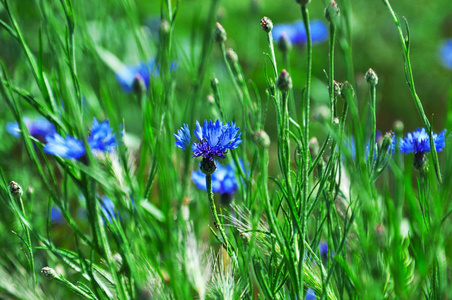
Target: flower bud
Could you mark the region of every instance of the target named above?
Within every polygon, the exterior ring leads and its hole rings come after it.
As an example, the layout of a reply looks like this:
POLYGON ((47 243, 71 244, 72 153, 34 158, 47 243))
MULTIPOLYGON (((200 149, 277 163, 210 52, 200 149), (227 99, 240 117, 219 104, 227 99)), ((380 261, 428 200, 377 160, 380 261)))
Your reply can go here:
POLYGON ((214 173, 217 167, 214 161, 207 158, 203 158, 200 165, 200 168, 203 173, 207 175, 210 175, 214 173))
POLYGON ((347 81, 342 84, 341 83, 341 88, 340 93, 342 97, 346 100, 348 100, 344 98, 347 98, 347 94, 350 97, 354 97, 354 90, 351 84, 347 81))
POLYGON ((403 134, 404 129, 404 125, 402 121, 398 120, 396 120, 393 125, 394 132, 395 132, 397 136, 402 136, 403 134))
POLYGON ((163 19, 162 19, 159 26, 159 33, 160 37, 164 37, 168 35, 170 31, 170 25, 167 20, 163 19))
POLYGON ((279 75, 276 84, 278 88, 279 89, 283 92, 285 92, 289 91, 292 87, 292 80, 288 72, 284 69, 283 69, 279 75))
POLYGON ((212 94, 208 94, 210 95, 207 95, 206 99, 208 104, 211 105, 215 104, 215 99, 213 95, 212 94))
POLYGON ((268 149, 270 145, 270 139, 268 135, 265 131, 261 130, 259 130, 254 133, 253 138, 254 141, 259 148, 268 149))
POLYGON ((45 278, 50 279, 52 279, 56 277, 57 275, 54 269, 53 269, 49 267, 44 267, 41 269, 41 273, 45 278))
POLYGON ((260 24, 263 30, 267 33, 271 32, 271 31, 273 28, 273 24, 270 18, 269 18, 265 16, 261 19, 260 24))
POLYGON ((279 49, 282 53, 288 53, 292 48, 292 44, 290 40, 284 32, 279 40, 277 45, 279 49))
POLYGON ((369 86, 376 86, 378 83, 378 78, 376 73, 371 68, 366 72, 365 76, 365 80, 369 86))
POLYGON ((17 183, 13 181, 12 180, 9 186, 10 192, 14 199, 18 199, 23 196, 23 191, 20 185, 17 183))
POLYGON ((334 98, 339 97, 337 96, 341 95, 341 83, 338 82, 334 80, 333 83, 333 94, 334 98))
POLYGON ((227 35, 225 30, 220 23, 217 22, 214 34, 214 38, 216 42, 222 43, 226 41, 227 39, 227 35))
POLYGON ((332 22, 334 19, 339 17, 340 15, 340 11, 337 4, 334 0, 332 0, 328 5, 325 10, 325 17, 328 22, 332 22))
POLYGON ((230 48, 226 50, 226 57, 227 61, 231 64, 235 64, 238 63, 238 56, 234 51, 234 50, 230 48))

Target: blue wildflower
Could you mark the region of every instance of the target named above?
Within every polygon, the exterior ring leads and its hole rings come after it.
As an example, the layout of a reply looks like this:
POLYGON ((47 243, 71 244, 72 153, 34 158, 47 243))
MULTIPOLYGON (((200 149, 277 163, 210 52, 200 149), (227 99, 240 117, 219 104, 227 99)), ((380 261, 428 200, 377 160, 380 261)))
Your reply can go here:
POLYGON ((326 261, 328 258, 328 246, 327 242, 320 242, 319 245, 319 252, 322 259, 322 260, 326 261))
POLYGON ((62 223, 64 220, 64 218, 60 209, 54 206, 52 206, 50 213, 50 219, 52 223, 62 223))
POLYGON ((452 39, 448 39, 444 41, 440 48, 440 55, 443 63, 447 68, 452 69, 452 39))
MULTIPOLYGON (((421 153, 429 152, 431 150, 430 145, 430 139, 428 134, 424 128, 418 128, 417 131, 412 132, 407 134, 405 138, 400 140, 400 151, 404 153, 410 153, 412 152, 416 154, 421 153)), ((446 130, 444 130, 438 135, 433 133, 433 137, 436 149, 438 152, 442 151, 445 146, 445 136, 446 130)))
MULTIPOLYGON (((116 75, 116 78, 123 88, 125 92, 132 92, 134 87, 134 83, 136 79, 141 79, 144 83, 147 89, 149 87, 150 79, 151 75, 157 75, 159 72, 159 66, 155 64, 155 59, 151 59, 146 62, 141 62, 135 65, 124 66, 116 75)), ((172 70, 176 68, 176 65, 173 61, 170 68, 172 70)))
POLYGON ((176 132, 178 133, 173 135, 176 137, 176 141, 175 143, 176 147, 177 147, 183 150, 190 144, 191 139, 190 132, 189 128, 187 124, 183 124, 183 127, 176 132))
POLYGON ((313 290, 310 288, 308 288, 307 292, 306 290, 306 295, 305 300, 313 300, 317 299, 317 298, 315 294, 314 290, 313 290))
POLYGON ((81 157, 85 154, 85 148, 82 141, 70 136, 71 135, 66 135, 66 138, 61 137, 59 134, 55 133, 54 135, 49 135, 45 137, 47 144, 43 148, 44 152, 57 156, 68 159, 77 159, 81 157))
MULTIPOLYGON (((193 143, 191 149, 193 152, 193 157, 197 157, 201 156, 206 159, 212 162, 217 158, 225 158, 228 149, 235 149, 243 141, 240 139, 241 133, 238 133, 239 128, 232 121, 224 125, 218 119, 215 123, 210 120, 209 121, 205 120, 202 128, 198 120, 196 123, 196 129, 194 132, 200 143, 193 143)), ((184 124, 184 126, 179 130, 177 136, 175 133, 176 140, 175 145, 185 151, 189 143, 190 134, 188 125, 184 124)))
MULTIPOLYGON (((31 135, 32 136, 39 140, 44 141, 47 135, 53 135, 55 132, 55 128, 53 124, 43 117, 39 117, 33 120, 27 117, 23 117, 23 121, 31 135)), ((20 136, 20 131, 18 122, 11 122, 7 123, 6 130, 12 135, 16 137, 20 136)))
MULTIPOLYGON (((212 175, 212 191, 216 193, 223 194, 233 194, 237 191, 238 187, 238 183, 235 174, 235 170, 229 163, 226 167, 220 164, 217 164, 217 169, 212 175)), ((200 170, 192 172, 192 180, 200 190, 206 190, 206 175, 200 170)), ((243 168, 243 162, 242 165, 243 168)))
MULTIPOLYGON (((278 24, 273 27, 272 32, 273 39, 277 42, 280 40, 283 35, 293 44, 306 44, 307 40, 306 30, 302 21, 297 21, 293 24, 278 24)), ((319 20, 315 20, 310 23, 311 39, 313 43, 320 43, 324 41, 328 38, 328 29, 327 25, 323 22, 319 20)))
POLYGON ((98 150, 103 152, 107 151, 110 152, 117 146, 116 137, 111 128, 108 120, 105 120, 100 124, 96 118, 93 119, 93 124, 91 128, 91 133, 88 139, 88 143, 92 150, 98 150))
MULTIPOLYGON (((106 196, 105 196, 101 198, 100 205, 102 213, 104 214, 108 221, 109 222, 111 223, 114 218, 115 220, 118 216, 120 217, 119 213, 116 213, 114 203, 106 196)), ((105 218, 104 221, 105 223, 105 218)))

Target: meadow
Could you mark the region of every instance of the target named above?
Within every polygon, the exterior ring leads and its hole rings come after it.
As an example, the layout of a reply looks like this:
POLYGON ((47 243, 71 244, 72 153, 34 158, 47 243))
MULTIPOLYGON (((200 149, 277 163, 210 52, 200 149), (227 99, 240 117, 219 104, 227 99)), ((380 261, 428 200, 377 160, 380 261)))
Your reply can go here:
POLYGON ((0 199, 0 299, 451 299, 452 200, 452 7, 448 0, 426 1, 278 0, 176 0, 144 1, 0 0, 0 199))

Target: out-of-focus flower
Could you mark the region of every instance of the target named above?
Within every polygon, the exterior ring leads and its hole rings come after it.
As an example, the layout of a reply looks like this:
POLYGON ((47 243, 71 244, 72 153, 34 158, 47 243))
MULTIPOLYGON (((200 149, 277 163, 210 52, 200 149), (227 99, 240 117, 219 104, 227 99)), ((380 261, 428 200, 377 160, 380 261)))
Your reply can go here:
MULTIPOLYGON (((307 36, 305 28, 303 22, 299 20, 292 24, 280 24, 274 25, 272 32, 273 39, 277 42, 281 39, 283 35, 293 44, 305 44, 307 41, 307 36)), ((320 43, 328 39, 328 29, 327 25, 323 22, 319 20, 315 20, 310 23, 310 27, 311 37, 312 43, 320 43)))
POLYGON ((320 242, 319 245, 319 252, 322 259, 322 260, 326 261, 328 258, 328 246, 327 242, 320 242))
MULTIPOLYGON (((118 217, 120 217, 119 213, 116 212, 115 209, 114 203, 106 196, 105 196, 101 198, 100 205, 102 213, 104 214, 107 219, 107 221, 111 223, 113 219, 115 219, 118 217)), ((105 223, 105 218, 104 221, 105 223)))
POLYGON ((452 69, 452 39, 448 39, 444 41, 440 48, 440 55, 442 62, 447 68, 452 69))
MULTIPOLYGON (((410 153, 412 152, 416 154, 421 153, 429 152, 431 150, 430 145, 430 139, 428 134, 424 128, 419 128, 415 131, 407 134, 406 138, 400 140, 400 151, 404 153, 410 153)), ((446 130, 444 130, 439 134, 433 134, 433 137, 436 149, 438 152, 442 151, 445 146, 445 136, 446 130)))
MULTIPOLYGON (((151 59, 146 62, 141 62, 137 64, 133 65, 127 65, 122 67, 119 72, 116 73, 116 78, 123 88, 125 92, 132 92, 134 89, 134 84, 136 80, 141 80, 144 84, 146 88, 149 88, 150 78, 151 76, 159 74, 159 66, 156 64, 155 59, 151 59)), ((176 63, 172 62, 170 70, 174 70, 176 67, 176 63)))
POLYGON ((88 138, 88 142, 92 150, 98 150, 103 152, 107 151, 110 152, 117 146, 116 137, 110 125, 109 120, 105 120, 100 124, 96 118, 93 119, 93 124, 90 131, 91 131, 90 135, 88 138))
POLYGON ((62 223, 64 220, 64 218, 60 209, 54 206, 52 206, 50 213, 50 219, 52 223, 62 223))
MULTIPOLYGON (((39 140, 44 141, 46 136, 55 134, 55 128, 53 124, 43 117, 39 117, 33 120, 27 117, 23 117, 23 121, 29 131, 31 136, 32 136, 39 140)), ((6 130, 12 135, 16 137, 20 136, 21 132, 19 128, 19 124, 16 122, 7 123, 6 130)))
POLYGON ((308 291, 307 289, 305 300, 315 300, 317 299, 315 293, 313 289, 309 288, 308 287, 308 291))
POLYGON ((83 156, 86 152, 84 147, 83 142, 67 134, 65 138, 56 133, 54 135, 50 135, 45 138, 47 144, 43 148, 44 152, 67 159, 77 159, 83 156))
POLYGON ((190 132, 189 128, 187 124, 183 124, 183 127, 177 131, 177 134, 174 134, 174 135, 176 139, 175 146, 185 151, 186 147, 190 145, 191 139, 190 132))

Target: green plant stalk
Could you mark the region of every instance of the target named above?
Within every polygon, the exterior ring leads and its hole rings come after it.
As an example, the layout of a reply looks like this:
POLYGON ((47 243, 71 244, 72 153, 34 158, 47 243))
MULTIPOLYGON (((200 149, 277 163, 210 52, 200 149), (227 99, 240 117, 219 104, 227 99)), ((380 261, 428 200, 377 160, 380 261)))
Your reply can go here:
POLYGON ((370 92, 371 104, 371 135, 369 144, 370 150, 369 164, 371 164, 369 168, 369 172, 373 173, 374 167, 375 166, 376 168, 376 163, 374 160, 375 145, 376 129, 376 86, 377 85, 373 84, 369 87, 370 92))
POLYGON ((334 69, 334 64, 335 58, 334 54, 335 44, 335 39, 336 33, 335 26, 332 21, 331 23, 330 21, 329 32, 330 32, 329 37, 329 77, 328 75, 329 85, 330 106, 332 117, 331 123, 335 119, 333 118, 337 117, 337 100, 335 96, 334 89, 334 76, 335 78, 334 69))
POLYGON ((433 136, 433 132, 432 127, 426 115, 421 101, 416 91, 415 86, 411 64, 409 55, 410 49, 410 34, 408 24, 405 18, 405 23, 408 35, 404 36, 400 22, 398 17, 390 4, 389 0, 382 0, 389 10, 392 17, 395 23, 400 39, 402 45, 404 58, 405 74, 409 88, 411 92, 414 102, 422 121, 425 128, 429 136, 431 149, 431 154, 438 183, 441 184, 442 180, 436 147, 434 141, 433 136))
MULTIPOLYGON (((303 257, 305 250, 304 242, 306 239, 307 215, 308 189, 310 162, 310 154, 308 148, 309 143, 310 109, 310 94, 312 70, 312 44, 310 28, 309 13, 308 9, 306 5, 302 5, 301 10, 303 21, 306 31, 307 42, 306 46, 307 52, 307 74, 305 95, 304 102, 304 119, 303 117, 304 133, 303 139, 304 147, 304 168, 303 172, 304 176, 304 182, 302 202, 302 208, 301 221, 302 231, 300 237, 300 257, 303 257)), ((299 272, 300 286, 303 286, 303 272, 299 272)), ((299 265, 303 265, 302 260, 299 265)), ((298 268, 301 270, 302 266, 298 268)))
POLYGON ((217 213, 212 188, 212 179, 211 174, 206 174, 206 186, 208 199, 210 206, 211 212, 215 222, 215 227, 217 227, 220 232, 221 237, 223 240, 223 246, 228 253, 230 254, 231 258, 234 258, 235 253, 234 248, 231 244, 228 238, 227 238, 223 223, 220 220, 217 213))
MULTIPOLYGON (((37 280, 35 271, 35 267, 33 253, 33 249, 32 247, 30 233, 28 227, 24 224, 22 223, 22 219, 20 219, 22 224, 22 226, 25 232, 27 246, 29 253, 30 270, 32 274, 32 276, 33 284, 37 285, 37 280)), ((24 218, 26 218, 26 214, 23 202, 22 197, 19 197, 19 203, 21 212, 24 218)))
POLYGON ((273 38, 271 32, 272 31, 267 32, 267 39, 270 50, 270 52, 272 63, 275 79, 275 81, 278 76, 278 73, 276 60, 274 48, 273 38))

